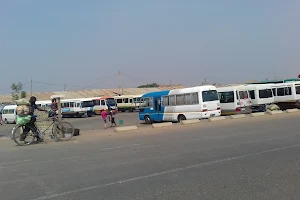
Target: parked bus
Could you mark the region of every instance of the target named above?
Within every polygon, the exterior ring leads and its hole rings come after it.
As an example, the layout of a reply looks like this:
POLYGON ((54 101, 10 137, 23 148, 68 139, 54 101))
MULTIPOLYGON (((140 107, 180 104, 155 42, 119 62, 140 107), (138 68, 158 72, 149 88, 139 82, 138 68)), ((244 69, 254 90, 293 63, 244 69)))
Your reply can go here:
POLYGON ((115 96, 114 98, 117 104, 118 111, 120 112, 124 112, 128 111, 132 112, 137 109, 139 108, 140 100, 142 95, 123 95, 121 96, 115 96))
POLYGON ((221 115, 220 104, 215 86, 209 85, 204 86, 200 86, 188 88, 153 92, 148 93, 142 96, 139 111, 139 119, 145 121, 145 123, 149 124, 153 122, 170 121, 180 121, 188 119, 199 119, 208 118, 221 115))
POLYGON ((222 114, 223 115, 228 115, 239 114, 244 113, 244 114, 252 112, 251 107, 251 101, 249 93, 247 88, 243 85, 240 85, 236 86, 218 87, 217 89, 219 96, 222 114))
POLYGON ((49 101, 36 101, 36 105, 44 109, 52 107, 51 106, 51 104, 52 102, 48 100, 49 101))
POLYGON ((283 110, 293 108, 300 108, 300 81, 296 82, 294 82, 277 84, 273 84, 271 85, 274 96, 275 104, 279 106, 280 109, 283 110))
POLYGON ((62 115, 64 117, 81 117, 87 114, 87 111, 84 109, 82 109, 82 101, 77 100, 73 100, 63 99, 62 101, 61 99, 62 115))
POLYGON ((247 85, 246 88, 248 89, 251 100, 252 112, 264 112, 266 111, 267 105, 274 103, 274 98, 271 85, 269 84, 262 84, 260 85, 256 84, 252 84, 254 85, 247 85))
POLYGON ((114 98, 109 96, 105 96, 103 97, 95 98, 93 99, 94 107, 94 113, 97 114, 101 114, 102 110, 102 109, 107 110, 108 110, 109 106, 112 110, 112 111, 116 113, 117 111, 117 106, 116 102, 114 98))
POLYGON ((16 123, 16 119, 17 115, 16 111, 17 105, 6 105, 8 106, 4 106, 4 108, 2 110, 2 120, 3 120, 5 124, 12 123, 16 123))
MULTIPOLYGON (((81 110, 86 112, 87 116, 90 117, 93 115, 94 115, 94 107, 93 98, 80 98, 76 99, 68 99, 70 102, 70 100, 80 102, 81 104, 81 110)), ((93 97, 96 98, 98 97, 93 97)))

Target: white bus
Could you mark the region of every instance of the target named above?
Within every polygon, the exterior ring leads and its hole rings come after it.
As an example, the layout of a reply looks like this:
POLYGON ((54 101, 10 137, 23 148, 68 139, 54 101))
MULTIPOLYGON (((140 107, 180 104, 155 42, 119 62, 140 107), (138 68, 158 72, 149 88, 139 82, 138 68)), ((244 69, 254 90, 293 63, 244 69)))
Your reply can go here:
POLYGON ((300 108, 300 81, 296 81, 298 82, 281 83, 277 84, 271 84, 272 90, 273 91, 275 104, 277 104, 281 110, 283 110, 293 108, 300 108))
POLYGON ((192 119, 200 119, 213 117, 221 115, 220 102, 218 98, 218 94, 215 86, 209 85, 204 86, 200 86, 188 88, 153 92, 148 93, 142 96, 141 101, 142 102, 139 109, 139 118, 147 123, 157 122, 162 121, 173 121, 173 122, 192 119))
POLYGON ((251 84, 246 86, 247 90, 248 89, 251 100, 252 108, 252 112, 265 112, 266 110, 267 105, 274 103, 274 98, 271 85, 269 84, 251 84))
POLYGON ((45 109, 46 108, 50 108, 51 107, 51 103, 53 103, 49 100, 47 101, 48 100, 44 101, 36 101, 36 105, 40 107, 45 109))
POLYGON ((128 111, 133 112, 133 111, 138 109, 139 108, 140 100, 142 96, 143 95, 122 95, 120 96, 115 96, 114 98, 117 104, 117 107, 119 112, 123 112, 128 111))
POLYGON ((114 98, 110 96, 105 96, 101 97, 93 98, 94 108, 94 113, 97 114, 101 114, 103 109, 104 110, 106 111, 110 108, 115 114, 118 111, 116 102, 114 98))
MULTIPOLYGON (((76 101, 77 103, 80 102, 81 110, 81 111, 86 112, 86 113, 90 118, 93 114, 94 116, 94 107, 93 98, 76 98, 78 99, 65 99, 62 101, 76 101)), ((96 97, 95 97, 94 98, 98 98, 96 97)))
POLYGON ((16 111, 17 105, 9 105, 5 106, 2 110, 2 119, 6 124, 11 123, 16 123, 16 119, 17 115, 16 111))
POLYGON ((251 107, 251 99, 249 95, 248 89, 243 85, 239 85, 235 86, 219 87, 217 89, 219 96, 222 114, 222 115, 226 115, 239 114, 244 113, 244 114, 252 112, 251 107))
POLYGON ((62 115, 64 117, 81 117, 87 114, 87 111, 84 109, 82 109, 82 102, 78 100, 73 100, 63 99, 62 101, 61 99, 62 115))

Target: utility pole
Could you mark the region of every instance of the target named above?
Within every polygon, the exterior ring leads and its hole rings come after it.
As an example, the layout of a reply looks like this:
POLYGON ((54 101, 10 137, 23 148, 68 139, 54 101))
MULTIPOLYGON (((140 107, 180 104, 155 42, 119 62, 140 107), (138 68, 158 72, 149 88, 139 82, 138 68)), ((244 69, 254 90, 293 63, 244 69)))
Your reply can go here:
POLYGON ((119 79, 119 94, 120 92, 123 96, 123 92, 122 81, 122 77, 120 69, 118 73, 119 79))
POLYGON ((30 80, 31 84, 31 97, 32 95, 32 85, 33 81, 32 80, 32 75, 31 77, 31 82, 30 80))

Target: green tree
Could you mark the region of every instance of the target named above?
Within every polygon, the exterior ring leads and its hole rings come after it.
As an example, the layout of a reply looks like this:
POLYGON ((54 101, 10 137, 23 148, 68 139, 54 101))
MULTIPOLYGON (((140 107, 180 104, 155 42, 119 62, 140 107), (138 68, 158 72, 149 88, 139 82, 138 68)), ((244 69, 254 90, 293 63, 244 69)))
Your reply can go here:
POLYGON ((138 86, 138 88, 148 88, 159 87, 159 84, 155 83, 150 83, 152 84, 147 84, 138 86))
POLYGON ((23 91, 23 87, 22 82, 21 84, 20 82, 16 84, 14 83, 11 85, 12 93, 11 92, 12 98, 13 100, 17 100, 21 98, 26 98, 26 93, 27 92, 23 91))

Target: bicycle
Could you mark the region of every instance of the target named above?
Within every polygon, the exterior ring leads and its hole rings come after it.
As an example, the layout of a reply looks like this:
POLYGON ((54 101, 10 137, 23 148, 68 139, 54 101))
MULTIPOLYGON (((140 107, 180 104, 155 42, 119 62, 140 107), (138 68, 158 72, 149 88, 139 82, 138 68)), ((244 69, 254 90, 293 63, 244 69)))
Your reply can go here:
POLYGON ((68 122, 63 121, 61 122, 58 121, 57 117, 53 116, 52 117, 52 122, 45 130, 41 132, 35 124, 35 126, 29 125, 31 124, 21 125, 17 125, 13 128, 12 133, 12 138, 15 142, 17 145, 24 146, 32 144, 34 142, 35 138, 39 137, 41 143, 45 138, 46 132, 52 125, 52 131, 50 135, 50 137, 56 141, 67 141, 71 139, 74 135, 74 127, 68 122), (24 133, 24 129, 27 127, 29 131, 26 135, 26 137, 24 141, 20 141, 20 135, 24 133), (18 136, 19 133, 19 138, 18 136), (65 137, 68 136, 70 137, 65 137))

